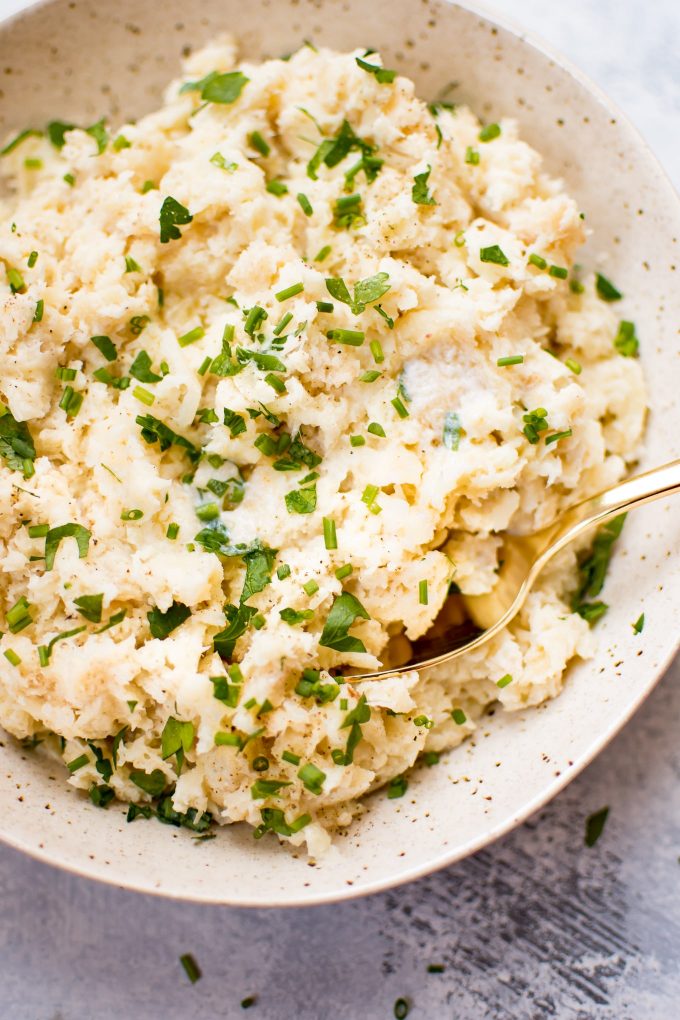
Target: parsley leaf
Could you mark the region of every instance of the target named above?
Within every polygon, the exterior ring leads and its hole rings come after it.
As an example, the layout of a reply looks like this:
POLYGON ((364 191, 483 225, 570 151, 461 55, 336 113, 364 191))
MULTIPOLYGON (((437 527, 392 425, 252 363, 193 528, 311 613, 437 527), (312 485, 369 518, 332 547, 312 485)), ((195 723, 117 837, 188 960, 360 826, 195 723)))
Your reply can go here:
POLYGON ((160 796, 167 784, 167 780, 164 773, 159 769, 154 769, 150 774, 142 770, 134 770, 130 772, 130 778, 132 782, 149 795, 154 797, 160 796))
POLYGON ((97 147, 98 155, 102 154, 105 150, 108 143, 109 137, 106 127, 105 119, 101 119, 90 127, 85 128, 85 132, 95 140, 97 147))
POLYGON ((358 66, 367 72, 374 75, 379 84, 391 84, 394 80, 396 76, 396 71, 387 69, 378 65, 372 65, 361 58, 357 57, 356 62, 358 66))
POLYGON ((193 216, 186 207, 170 196, 164 199, 159 213, 160 231, 160 243, 167 243, 171 240, 178 239, 182 236, 178 226, 192 223, 193 216))
POLYGON ((357 149, 367 156, 376 151, 374 147, 357 136, 346 119, 342 123, 338 133, 334 138, 323 140, 307 165, 307 175, 313 180, 317 180, 317 171, 322 163, 330 168, 339 164, 351 151, 357 149))
POLYGON ((16 420, 8 408, 3 408, 0 404, 0 456, 4 459, 11 470, 17 470, 26 473, 27 461, 30 465, 29 470, 32 474, 32 464, 36 456, 36 450, 27 424, 16 420))
POLYGON ((90 622, 97 623, 101 622, 102 613, 103 593, 92 595, 84 595, 74 599, 74 604, 77 608, 80 615, 90 622))
POLYGON ((618 331, 614 341, 614 346, 619 353, 626 357, 637 357, 639 352, 639 341, 636 335, 634 322, 623 320, 619 322, 618 331))
POLYGON ((361 640, 353 636, 349 635, 348 631, 357 618, 369 620, 370 616, 356 597, 350 593, 343 590, 342 594, 336 597, 326 620, 319 642, 321 646, 342 652, 366 652, 365 646, 361 640))
POLYGON ((199 81, 185 83, 180 90, 180 94, 190 91, 200 91, 201 99, 205 101, 220 104, 231 104, 238 99, 244 86, 250 80, 240 71, 235 71, 224 73, 212 72, 199 81))
POLYGON ((389 274, 385 272, 379 272, 373 276, 357 282, 354 286, 354 295, 352 299, 345 281, 341 278, 327 278, 325 282, 328 292, 337 300, 348 305, 354 314, 361 314, 365 309, 367 304, 377 301, 381 297, 390 289, 389 274))
POLYGON ((316 484, 313 484, 302 489, 294 490, 285 494, 285 501, 288 513, 309 514, 316 510, 317 500, 316 484))
POLYGON ((603 300, 609 302, 620 300, 624 295, 617 289, 613 283, 600 273, 596 273, 596 291, 599 297, 603 300))
POLYGON ((161 754, 163 761, 175 754, 178 772, 181 772, 185 752, 190 750, 194 743, 195 731, 193 723, 189 721, 183 722, 171 716, 166 722, 161 735, 161 754))
POLYGON ((232 438, 234 438, 248 430, 243 416, 230 409, 224 408, 224 425, 228 427, 232 438))
POLYGON ((429 164, 427 170, 419 174, 415 175, 411 193, 414 204, 433 206, 437 204, 435 200, 429 192, 428 181, 431 171, 429 164))
POLYGON ((65 134, 69 131, 74 130, 76 126, 72 124, 60 121, 53 121, 48 123, 47 128, 48 137, 52 145, 59 150, 65 145, 65 134))
POLYGON ((271 572, 277 551, 266 547, 262 547, 253 550, 243 555, 243 560, 246 566, 246 574, 240 600, 242 604, 255 594, 260 592, 271 583, 271 572))
POLYGON ((147 614, 152 637, 163 640, 191 616, 191 610, 181 602, 174 601, 165 613, 156 607, 147 614))
POLYGON ((104 335, 90 336, 90 340, 108 362, 116 361, 117 357, 117 350, 115 345, 108 336, 104 335))
POLYGON ((151 371, 151 358, 145 349, 138 353, 130 367, 130 374, 140 382, 153 383, 160 381, 163 377, 151 371))
POLYGON ((49 530, 45 540, 45 570, 50 572, 53 568, 58 547, 62 539, 68 537, 74 537, 78 546, 79 559, 87 556, 91 532, 81 525, 74 523, 68 523, 49 530))
POLYGON ((205 550, 227 557, 243 556, 262 547, 258 538, 252 544, 232 544, 229 540, 228 530, 222 521, 216 519, 194 537, 194 541, 202 545, 205 550))
POLYGON ((213 636, 213 645, 216 652, 223 658, 228 659, 232 657, 237 640, 246 632, 252 618, 258 612, 256 607, 243 604, 237 607, 229 603, 225 608, 225 613, 228 623, 227 627, 213 636))
POLYGON ((498 244, 486 247, 481 247, 479 255, 481 262, 497 264, 505 267, 509 265, 509 260, 498 244))

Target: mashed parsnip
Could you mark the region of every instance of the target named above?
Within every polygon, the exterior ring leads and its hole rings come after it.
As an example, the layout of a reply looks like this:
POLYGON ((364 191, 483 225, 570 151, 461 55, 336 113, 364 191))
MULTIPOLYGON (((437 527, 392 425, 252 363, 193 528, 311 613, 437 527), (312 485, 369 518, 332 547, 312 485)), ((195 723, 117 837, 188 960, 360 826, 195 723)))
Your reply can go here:
POLYGON ((548 523, 561 508, 622 477, 643 433, 645 399, 632 324, 619 325, 609 281, 576 276, 571 265, 586 232, 581 212, 508 119, 484 127, 466 107, 429 106, 415 97, 412 81, 381 69, 378 57, 303 48, 289 59, 243 63, 228 40, 193 55, 159 111, 112 134, 103 122, 83 129, 57 122, 8 144, 1 162, 14 193, 1 212, 0 355, 0 723, 14 735, 44 740, 68 764, 71 782, 104 808, 114 796, 132 804, 131 817, 154 812, 195 829, 243 820, 321 853, 333 827, 350 822, 362 794, 391 780, 396 795, 416 758, 458 745, 493 701, 512 711, 557 695, 570 659, 590 655, 592 606, 572 611, 578 564, 572 550, 545 574, 514 625, 485 648, 425 674, 353 683, 327 671, 376 668, 388 643, 424 635, 444 606, 493 588, 503 531, 526 532, 548 523))

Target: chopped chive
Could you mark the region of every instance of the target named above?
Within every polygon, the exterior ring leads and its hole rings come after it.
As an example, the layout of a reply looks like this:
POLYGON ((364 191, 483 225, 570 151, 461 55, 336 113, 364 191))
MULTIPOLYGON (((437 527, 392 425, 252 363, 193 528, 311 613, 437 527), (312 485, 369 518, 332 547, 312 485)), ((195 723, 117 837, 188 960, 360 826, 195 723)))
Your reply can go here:
POLYGON ((580 363, 574 359, 568 357, 565 362, 566 367, 570 369, 574 374, 578 375, 582 372, 582 367, 580 363))
POLYGON ((401 399, 397 396, 391 400, 391 404, 395 409, 399 417, 403 419, 409 417, 409 413, 407 409, 401 399))
POLYGON ((291 312, 286 312, 274 328, 273 332, 275 336, 279 336, 283 331, 291 320, 292 320, 293 316, 291 312))
POLYGON ((369 484, 365 486, 361 499, 368 507, 373 503, 379 492, 379 487, 373 484, 369 484))
POLYGON ((454 237, 454 245, 457 247, 463 247, 466 243, 465 230, 459 230, 454 237))
POLYGON ((44 299, 39 299, 36 304, 33 320, 31 320, 35 323, 41 322, 43 318, 44 308, 44 299))
POLYGON ((117 360, 117 349, 115 345, 107 335, 98 335, 90 337, 90 340, 107 361, 111 362, 117 360))
POLYGON ((43 537, 47 534, 50 529, 49 524, 40 524, 38 525, 33 525, 28 527, 28 533, 29 537, 34 538, 39 538, 43 537))
POLYGON ((304 193, 298 193, 297 200, 305 215, 309 217, 313 215, 313 209, 309 200, 304 193))
POLYGON ((117 152, 123 149, 131 147, 130 141, 123 135, 119 134, 113 139, 112 146, 113 150, 117 152))
POLYGON ((196 508, 196 515, 201 521, 206 522, 214 520, 220 516, 220 507, 214 502, 210 502, 196 508))
POLYGON ((350 435, 350 445, 353 447, 359 447, 365 445, 366 441, 364 437, 360 435, 350 435))
POLYGON ((70 419, 76 417, 82 405, 84 397, 82 393, 77 392, 69 385, 67 385, 58 406, 66 412, 66 417, 70 419))
POLYGON ((208 370, 211 364, 213 359, 209 356, 207 356, 202 363, 198 370, 199 376, 204 376, 208 370))
POLYGON ((258 305, 255 305, 247 312, 244 324, 244 330, 248 335, 253 336, 257 328, 268 318, 268 314, 265 309, 258 305))
POLYGON ((379 423, 375 422, 371 422, 367 427, 367 431, 371 434, 379 437, 386 438, 386 434, 383 428, 379 423))
POLYGON ((10 664, 16 667, 20 664, 22 660, 14 650, 10 648, 5 650, 3 654, 10 664))
POLYGON ((155 401, 155 395, 145 388, 137 385, 132 392, 135 398, 147 406, 152 406, 155 401))
POLYGON ((21 274, 18 270, 12 267, 6 267, 6 275, 12 294, 20 293, 24 292, 26 288, 25 283, 21 274))
POLYGON ((329 313, 333 312, 334 308, 333 303, 324 301, 317 301, 316 306, 318 311, 324 313, 329 313))
POLYGON ((290 764, 295 765, 299 765, 301 758, 297 755, 287 750, 282 753, 282 760, 290 764))
POLYGON ((421 580, 419 583, 419 604, 427 606, 429 602, 428 587, 428 580, 421 580))
POLYGON ((380 364, 384 362, 384 355, 382 347, 379 340, 374 340, 370 342, 370 350, 376 364, 380 364))
POLYGON ((313 596, 320 589, 318 584, 315 580, 311 580, 302 585, 303 589, 308 596, 313 596))
POLYGON ((330 253, 332 249, 330 245, 324 245, 319 251, 315 257, 313 261, 320 262, 324 261, 330 253))
POLYGON ((555 265, 551 265, 549 269, 549 275, 556 278, 562 279, 566 279, 568 275, 568 269, 564 267, 560 267, 555 265))
POLYGON ((382 372, 375 370, 370 370, 365 372, 359 377, 359 381, 365 383, 372 383, 381 377, 382 372))
POLYGON ((268 181, 265 187, 267 192, 279 197, 289 192, 288 191, 288 187, 283 181, 276 179, 268 181))
POLYGON ((252 131, 248 137, 249 143, 264 157, 268 156, 271 150, 269 145, 260 133, 259 131, 252 131))
POLYGON ((579 280, 575 278, 571 278, 569 283, 569 287, 571 292, 575 294, 579 294, 583 293, 585 289, 583 283, 579 280))
POLYGON ((466 150, 465 159, 465 163, 471 165, 478 165, 480 161, 480 153, 471 146, 468 146, 466 150))
POLYGON ((176 522, 172 522, 168 524, 166 533, 166 537, 170 540, 174 540, 177 538, 179 531, 179 526, 176 522))
POLYGON ((408 788, 408 782, 405 776, 399 775, 392 778, 389 783, 387 789, 387 795, 388 799, 398 799, 405 795, 408 788))
POLYGON ((458 708, 454 708, 451 713, 454 722, 458 725, 463 725, 467 720, 466 714, 462 709, 458 708))
POLYGON ((645 616, 644 611, 633 625, 632 624, 634 634, 637 635, 641 633, 644 627, 645 621, 645 616))
POLYGON ((183 348, 201 339, 205 334, 205 330, 200 326, 198 326, 177 338, 178 345, 183 348))
POLYGON ((513 681, 513 677, 509 674, 506 674, 500 679, 496 682, 496 686, 501 689, 506 687, 513 681))
POLYGON ((548 264, 546 260, 542 257, 536 253, 532 253, 528 259, 529 264, 531 264, 542 270, 546 269, 548 264))
POLYGON ((75 177, 72 173, 67 173, 63 175, 63 181, 71 187, 75 186, 75 177))
POLYGON ((302 781, 305 788, 312 793, 316 795, 321 795, 323 784, 326 778, 326 774, 312 763, 307 763, 299 769, 297 775, 302 781))
POLYGON ((38 252, 34 250, 29 255, 27 262, 28 268, 33 268, 37 262, 38 256, 38 252))
POLYGON ((571 428, 560 432, 553 433, 552 435, 545 437, 545 446, 561 441, 560 440, 571 437, 573 433, 571 428))
POLYGON ((201 971, 196 962, 191 954, 183 954, 180 958, 180 962, 187 976, 192 984, 196 983, 202 976, 201 971))
POLYGON ((488 142, 500 136, 501 132, 500 126, 496 123, 492 123, 484 126, 480 131, 478 135, 479 140, 483 142, 488 142))
POLYGON ((275 293, 275 297, 278 302, 282 302, 301 293, 304 289, 304 284, 300 282, 288 287, 280 291, 275 293))
POLYGON ((84 753, 67 764, 68 771, 72 774, 89 763, 90 759, 88 755, 84 753))
POLYGON ((346 577, 352 574, 353 568, 351 563, 347 563, 340 567, 335 570, 335 576, 338 580, 342 580, 346 577))
POLYGON ((497 359, 497 367, 506 367, 524 363, 524 355, 514 355, 512 356, 505 356, 497 359))
POLYGON ((359 346, 363 345, 365 337, 365 332, 345 329, 333 329, 326 334, 329 340, 339 343, 352 346, 359 346))
POLYGON ((120 516, 121 520, 126 521, 136 521, 141 519, 144 515, 142 509, 131 509, 122 511, 120 516))
POLYGON ((283 580, 290 576, 291 572, 291 567, 287 564, 283 564, 277 568, 276 573, 278 579, 283 580))
POLYGON ((55 371, 55 377, 61 381, 65 381, 69 382, 74 380, 77 376, 77 369, 69 368, 62 366, 58 366, 55 371))
POLYGON ((323 522, 324 543, 327 550, 334 550, 338 548, 337 543, 336 526, 335 522, 332 518, 324 517, 323 522))

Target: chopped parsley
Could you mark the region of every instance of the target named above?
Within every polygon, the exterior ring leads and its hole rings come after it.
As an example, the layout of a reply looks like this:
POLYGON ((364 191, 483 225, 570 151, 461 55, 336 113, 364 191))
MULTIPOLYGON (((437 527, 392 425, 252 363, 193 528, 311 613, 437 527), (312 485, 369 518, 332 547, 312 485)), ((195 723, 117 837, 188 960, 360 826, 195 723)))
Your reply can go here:
POLYGON ((103 593, 100 594, 80 596, 74 599, 74 604, 82 617, 91 622, 96 623, 101 623, 102 612, 103 593))
POLYGON ((159 443, 160 451, 163 452, 176 445, 185 451, 190 460, 195 461, 199 459, 201 451, 186 438, 176 433, 168 426, 158 419, 149 414, 137 416, 135 420, 141 428, 142 438, 149 444, 159 443))
POLYGON ((285 502, 288 513, 309 514, 316 510, 317 500, 316 484, 312 484, 304 488, 292 491, 285 494, 285 502))
POLYGON ((161 735, 161 756, 164 761, 175 754, 178 772, 181 772, 185 754, 194 745, 195 731, 193 723, 189 721, 182 721, 170 716, 166 722, 161 735))
POLYGON ((159 769, 154 769, 150 774, 142 770, 132 770, 130 773, 130 778, 133 783, 150 796, 157 797, 162 794, 167 784, 167 780, 165 774, 159 769))
POLYGON ((161 640, 165 639, 192 615, 190 608, 180 602, 174 600, 169 609, 164 612, 156 607, 146 614, 149 624, 152 637, 161 640))
POLYGON ((212 72, 198 81, 185 83, 180 89, 180 94, 192 91, 199 91, 201 99, 207 102, 219 104, 232 104, 238 99, 244 87, 249 80, 241 71, 235 71, 224 73, 212 72))
POLYGON ((592 848, 601 836, 605 826, 609 812, 609 807, 607 806, 588 816, 585 825, 585 833, 584 842, 587 847, 592 848))
POLYGON ((129 371, 131 376, 144 383, 153 383, 161 381, 163 376, 156 373, 151 370, 151 358, 145 350, 141 350, 137 355, 131 365, 129 371))
POLYGON ((15 419, 9 409, 0 402, 0 455, 10 470, 21 471, 26 479, 34 474, 34 461, 36 457, 36 452, 33 440, 26 422, 20 422, 15 419))
POLYGON ((379 272, 373 276, 358 281, 354 285, 352 297, 345 281, 341 278, 326 278, 326 287, 330 295, 342 303, 348 305, 353 314, 358 315, 364 311, 367 305, 378 300, 390 289, 389 274, 385 272, 379 272))
POLYGON ((192 222, 193 216, 188 209, 172 197, 168 196, 164 199, 159 213, 160 231, 160 242, 165 243, 182 237, 179 227, 192 222))
POLYGON ((280 610, 279 614, 282 620, 290 626, 296 626, 310 619, 314 616, 313 610, 298 610, 288 607, 280 610))
POLYGON ((623 295, 615 286, 611 281, 601 274, 597 272, 596 277, 596 292, 601 299, 607 302, 613 302, 622 299, 623 295))
POLYGON ((408 781, 404 775, 400 775, 392 778, 387 787, 387 795, 388 799, 397 799, 404 796, 408 788, 408 781))
POLYGON ((116 361, 117 357, 117 349, 115 345, 107 335, 99 335, 97 336, 92 336, 90 339, 93 344, 108 362, 116 361))
POLYGON ((637 357, 639 353, 639 341, 636 335, 634 322, 623 320, 619 322, 618 331, 613 343, 617 351, 622 355, 626 357, 637 357))
POLYGON ((499 245, 491 245, 493 246, 484 247, 480 249, 479 257, 481 262, 497 264, 504 267, 510 265, 509 260, 502 250, 499 245))
POLYGON ((428 164, 427 170, 419 174, 415 175, 413 185, 411 191, 411 196, 414 203, 420 205, 433 206, 437 204, 435 200, 429 192, 428 181, 431 172, 431 168, 428 164))
POLYGON ((49 572, 53 569, 57 551, 60 543, 64 538, 71 537, 76 540, 79 558, 86 558, 88 551, 91 532, 82 525, 75 523, 68 523, 49 530, 45 539, 45 570, 49 572))
POLYGON ((358 66, 369 74, 373 74, 379 84, 391 84, 394 80, 396 76, 396 71, 387 69, 381 66, 371 64, 361 58, 357 57, 355 59, 358 66))
POLYGON ((355 596, 348 592, 343 590, 341 594, 335 598, 319 639, 319 645, 341 652, 366 652, 366 647, 360 639, 349 634, 349 629, 357 619, 370 620, 370 615, 355 596))

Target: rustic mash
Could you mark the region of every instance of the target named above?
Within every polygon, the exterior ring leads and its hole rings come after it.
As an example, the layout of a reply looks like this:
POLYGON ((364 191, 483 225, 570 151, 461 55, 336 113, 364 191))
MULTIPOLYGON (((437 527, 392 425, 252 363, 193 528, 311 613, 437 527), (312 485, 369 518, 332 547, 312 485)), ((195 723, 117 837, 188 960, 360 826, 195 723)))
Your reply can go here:
POLYGON ((634 326, 614 313, 619 291, 603 276, 580 278, 572 263, 586 227, 577 207, 508 120, 482 125, 468 109, 419 101, 411 81, 382 66, 376 53, 339 54, 306 46, 288 59, 244 63, 228 40, 192 56, 158 112, 112 133, 105 123, 24 131, 5 146, 1 163, 14 193, 2 208, 0 300, 0 722, 12 734, 49 747, 63 758, 72 782, 103 808, 115 797, 130 804, 129 819, 150 815, 197 830, 242 820, 320 853, 333 827, 350 822, 362 794, 385 783, 393 798, 406 791, 404 773, 422 755, 429 763, 470 734, 492 701, 514 711, 558 694, 570 659, 591 653, 590 623, 607 608, 596 598, 617 527, 603 533, 583 564, 569 551, 545 576, 515 624, 493 643, 445 668, 378 682, 344 680, 339 667, 376 668, 389 642, 422 636, 444 606, 493 587, 504 530, 527 531, 547 523, 563 506, 620 478, 639 443, 646 409, 634 326))

